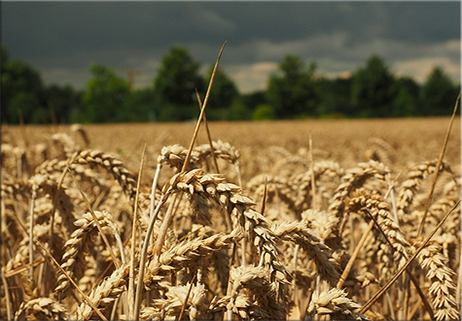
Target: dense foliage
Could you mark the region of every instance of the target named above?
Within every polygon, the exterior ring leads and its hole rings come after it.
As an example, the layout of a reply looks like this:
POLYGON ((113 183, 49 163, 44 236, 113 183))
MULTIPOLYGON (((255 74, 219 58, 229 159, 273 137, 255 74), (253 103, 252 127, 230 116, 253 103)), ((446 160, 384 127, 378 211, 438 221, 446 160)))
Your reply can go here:
MULTIPOLYGON (((288 55, 278 64, 278 71, 270 76, 265 90, 244 94, 239 92, 235 83, 222 69, 218 69, 208 103, 208 116, 210 120, 292 119, 312 117, 326 118, 436 116, 450 114, 460 89, 460 84, 455 84, 440 66, 435 66, 423 84, 417 83, 413 78, 396 76, 381 57, 373 55, 348 78, 328 78, 316 72, 317 66, 312 60, 307 66, 300 56, 288 55)), ((193 59, 186 47, 172 47, 162 60, 150 87, 134 89, 131 82, 118 75, 113 69, 95 63, 89 67, 91 77, 83 90, 79 91, 69 86, 45 85, 39 72, 25 62, 11 58, 5 46, 2 46, 1 65, 1 123, 93 123, 115 122, 184 121, 194 119, 199 109, 195 90, 204 99, 206 88, 213 66, 208 69, 206 75, 201 74, 201 64, 193 59)))

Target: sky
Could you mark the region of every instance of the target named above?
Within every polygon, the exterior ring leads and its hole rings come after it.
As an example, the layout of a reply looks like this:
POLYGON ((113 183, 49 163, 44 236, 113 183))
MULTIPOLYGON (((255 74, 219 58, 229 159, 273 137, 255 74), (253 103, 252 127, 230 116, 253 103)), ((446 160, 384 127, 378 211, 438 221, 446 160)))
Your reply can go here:
POLYGON ((328 77, 346 77, 359 68, 364 67, 366 60, 373 54, 380 55, 396 76, 409 76, 422 83, 435 66, 440 66, 456 83, 460 83, 461 55, 461 4, 457 1, 385 1, 381 2, 311 1, 228 1, 142 1, 138 2, 120 1, 113 2, 105 1, 54 1, 46 2, 2 1, 2 44, 6 45, 11 57, 23 60, 41 73, 46 84, 71 85, 80 90, 90 78, 89 65, 96 63, 112 68, 121 76, 126 77, 131 73, 136 87, 150 86, 162 59, 173 45, 187 47, 194 60, 202 64, 204 74, 216 60, 222 44, 227 41, 219 66, 233 79, 242 93, 265 89, 269 76, 277 71, 278 65, 286 55, 298 55, 308 64, 313 60, 317 65, 317 74, 328 77))

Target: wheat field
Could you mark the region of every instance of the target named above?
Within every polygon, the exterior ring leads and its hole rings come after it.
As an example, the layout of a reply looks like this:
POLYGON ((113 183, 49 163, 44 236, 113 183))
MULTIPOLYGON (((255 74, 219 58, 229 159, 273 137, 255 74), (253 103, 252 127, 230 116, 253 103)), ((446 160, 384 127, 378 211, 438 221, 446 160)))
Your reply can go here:
POLYGON ((2 126, 1 165, 2 182, 1 319, 78 320, 174 319, 179 320, 460 320, 461 186, 461 143, 460 118, 456 118, 446 146, 444 140, 450 122, 448 117, 437 118, 365 120, 316 120, 253 122, 219 122, 202 125, 195 144, 189 149, 195 123, 32 126, 2 126))

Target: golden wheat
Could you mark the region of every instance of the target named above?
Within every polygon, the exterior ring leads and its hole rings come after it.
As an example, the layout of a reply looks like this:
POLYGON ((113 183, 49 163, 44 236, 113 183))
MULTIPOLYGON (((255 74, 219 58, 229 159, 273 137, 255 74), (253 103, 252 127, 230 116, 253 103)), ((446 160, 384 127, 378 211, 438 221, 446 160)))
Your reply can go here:
MULTIPOLYGON (((362 123, 372 134, 353 136, 333 135, 339 128, 314 139, 315 149, 306 140, 312 136, 295 122, 277 129, 280 134, 259 136, 262 124, 249 125, 225 130, 213 123, 212 137, 218 139, 189 149, 173 123, 149 137, 158 137, 147 147, 146 161, 139 175, 133 173, 140 165, 135 142, 109 148, 108 136, 129 138, 128 132, 117 131, 112 135, 98 134, 93 126, 74 125, 61 132, 47 130, 41 135, 15 135, 16 128, 2 128, 2 174, 1 197, 2 223, 2 270, 1 319, 129 319, 136 309, 129 293, 139 284, 139 318, 149 320, 177 319, 258 320, 310 319, 327 320, 409 319, 416 320, 460 320, 460 215, 456 210, 408 267, 405 274, 363 315, 359 311, 415 252, 423 240, 416 231, 423 218, 430 188, 428 180, 436 171, 437 161, 432 161, 442 145, 431 140, 438 134, 413 138, 393 137, 388 120, 384 121, 389 134, 380 133, 362 123), (425 154, 421 154, 420 139, 427 139, 425 154), (279 139, 291 135, 285 143, 279 139), (427 153, 432 145, 434 153, 427 153)), ((457 144, 444 159, 423 229, 427 235, 460 200, 460 150, 457 144)))

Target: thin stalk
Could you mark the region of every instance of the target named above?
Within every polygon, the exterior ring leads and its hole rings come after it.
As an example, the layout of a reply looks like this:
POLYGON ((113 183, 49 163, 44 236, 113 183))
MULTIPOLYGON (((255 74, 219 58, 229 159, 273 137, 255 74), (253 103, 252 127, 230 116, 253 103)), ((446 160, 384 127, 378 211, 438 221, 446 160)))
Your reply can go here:
MULTIPOLYGON (((216 157, 213 145, 213 140, 212 142, 211 136, 208 125, 206 115, 204 112, 203 119, 206 129, 207 136, 211 151, 212 159, 213 159, 216 170, 217 173, 220 174, 219 168, 216 157)), ((224 215, 224 219, 226 226, 226 230, 231 229, 232 229, 232 224, 230 216, 231 215, 224 215)), ((198 92, 196 87, 196 95, 199 105, 199 106, 202 110, 202 103, 198 92)))
POLYGON ((371 220, 366 231, 364 233, 362 237, 357 245, 346 266, 336 286, 338 288, 342 288, 353 266, 353 264, 359 253, 366 240, 368 235, 372 229, 374 225, 374 220, 371 220))
POLYGON ((148 227, 145 238, 140 255, 140 259, 138 275, 138 283, 136 287, 135 300, 130 302, 134 302, 133 320, 138 320, 140 311, 141 297, 143 288, 142 286, 144 274, 147 255, 147 251, 150 241, 153 228, 159 212, 161 207, 165 202, 168 198, 169 190, 162 195, 157 206, 155 208, 155 191, 157 187, 157 183, 160 176, 160 172, 163 164, 159 161, 153 181, 151 193, 150 221, 148 227))
POLYGON ((30 274, 30 278, 32 285, 33 288, 35 288, 34 275, 34 249, 33 238, 34 216, 34 212, 35 202, 37 191, 34 187, 33 189, 30 202, 29 213, 30 220, 29 233, 29 254, 30 274))
MULTIPOLYGON (((229 263, 228 266, 230 267, 230 271, 228 275, 227 290, 226 296, 231 296, 231 293, 233 285, 231 282, 231 276, 230 278, 231 269, 234 265, 235 261, 236 245, 236 243, 233 243, 233 246, 231 250, 231 254, 229 259, 229 263)), ((232 320, 232 310, 227 310, 226 312, 226 316, 225 320, 232 320)))
MULTIPOLYGON (((295 246, 294 250, 293 259, 293 270, 296 271, 297 269, 297 261, 300 244, 299 246, 298 242, 295 246)), ((292 283, 293 292, 292 295, 292 299, 295 303, 296 297, 297 299, 296 292, 296 273, 294 273, 292 283)))
POLYGON ((312 208, 317 209, 318 207, 317 200, 317 196, 315 180, 314 173, 314 165, 313 148, 312 135, 310 130, 309 135, 309 156, 310 160, 311 178, 311 182, 312 202, 312 208))
MULTIPOLYGON (((116 319, 115 317, 117 310, 118 301, 120 300, 120 296, 115 299, 111 312, 110 319, 110 320, 114 320, 116 319)), ((126 292, 122 293, 122 294, 126 294, 124 293, 126 292)))
MULTIPOLYGON (((211 151, 212 159, 213 159, 216 170, 217 173, 220 174, 219 168, 216 157, 213 145, 213 141, 212 141, 210 132, 206 116, 206 114, 204 114, 203 117, 204 124, 206 129, 207 136, 211 151)), ((197 90, 197 87, 195 90, 197 99, 199 104, 199 108, 202 109, 202 104, 201 99, 197 90)))
POLYGON ((1 277, 3 285, 6 298, 6 304, 7 316, 7 320, 13 320, 13 316, 12 311, 10 294, 8 284, 6 278, 4 274, 3 269, 1 269, 1 277))
POLYGON ((410 279, 408 278, 404 278, 404 284, 405 292, 404 290, 405 295, 404 302, 404 309, 402 309, 402 314, 400 317, 401 320, 407 319, 408 320, 409 309, 410 299, 410 279))
POLYGON ((235 167, 238 180, 239 186, 243 187, 242 177, 240 169, 239 163, 238 160, 235 164, 235 167))
MULTIPOLYGON (((57 204, 60 194, 62 185, 67 172, 67 169, 72 162, 74 161, 76 154, 75 154, 70 158, 68 159, 66 167, 62 172, 62 173, 57 185, 55 194, 53 198, 53 207, 50 216, 50 223, 49 238, 48 245, 50 249, 53 249, 54 233, 54 229, 55 215, 57 204)), ((45 282, 45 293, 49 293, 49 282, 45 282)), ((47 264, 44 269, 44 273, 48 276, 50 272, 47 264)))
POLYGON ((184 302, 182 308, 180 312, 180 315, 178 316, 178 320, 182 320, 183 315, 186 307, 187 301, 188 303, 189 298, 194 282, 196 278, 196 275, 194 275, 192 279, 184 302))
POLYGON ((161 170, 163 165, 160 161, 157 166, 151 189, 151 198, 150 217, 151 217, 154 211, 155 207, 155 193, 160 175, 161 170))
MULTIPOLYGON (((369 224, 368 228, 363 235, 359 242, 356 246, 354 251, 347 264, 337 284, 336 288, 341 288, 343 285, 350 272, 353 265, 354 261, 359 253, 359 252, 363 245, 367 236, 370 232, 371 231, 374 224, 374 220, 372 220, 369 224)), ((384 197, 386 199, 389 194, 393 189, 394 185, 394 183, 391 183, 384 197)), ((396 181, 401 174, 401 172, 394 180, 394 182, 396 181)))
MULTIPOLYGON (((146 150, 146 145, 145 143, 141 158, 141 159, 138 177, 136 194, 135 198, 134 211, 132 225, 131 249, 130 262, 129 278, 128 291, 128 303, 135 301, 135 284, 134 286, 135 270, 136 236, 137 222, 138 202, 141 180, 144 161, 146 150)), ((132 304, 128 304, 128 320, 134 320, 133 308, 134 308, 132 304)))
MULTIPOLYGON (((18 275, 27 271, 30 267, 29 268, 30 264, 28 263, 26 264, 21 266, 14 269, 9 270, 4 272, 4 274, 6 278, 10 278, 14 276, 18 275)), ((43 259, 38 259, 40 260, 36 260, 33 265, 36 267, 44 263, 46 261, 43 259)))
MULTIPOLYGON (((409 269, 404 270, 410 278, 416 288, 419 295, 424 305, 424 306, 431 317, 432 321, 434 319, 434 315, 433 310, 425 296, 420 288, 419 283, 412 273, 409 269)), ((366 212, 371 219, 375 224, 377 228, 391 248, 393 248, 393 245, 379 224, 371 214, 366 209, 366 212)), ((400 300, 404 300, 404 298, 400 298, 400 300)), ((403 301, 398 301, 401 302, 403 301)))
POLYGON ((139 320, 140 307, 141 303, 141 298, 143 286, 143 279, 145 270, 145 266, 147 257, 147 250, 149 245, 154 224, 156 220, 161 208, 165 203, 172 189, 168 189, 166 193, 162 194, 162 195, 158 203, 151 216, 148 228, 146 234, 145 239, 143 243, 141 252, 139 268, 138 277, 138 282, 136 287, 136 291, 134 305, 134 320, 139 320))
POLYGON ((196 126, 193 134, 185 161, 181 170, 181 172, 184 172, 188 166, 191 155, 192 150, 197 137, 201 122, 205 113, 205 108, 206 108, 210 93, 213 83, 216 72, 217 69, 225 46, 226 44, 226 40, 225 42, 222 46, 213 70, 209 84, 203 104, 201 110, 198 120, 196 123, 196 126))
MULTIPOLYGON (((406 318, 408 308, 406 298, 408 298, 409 290, 410 288, 409 283, 409 279, 404 275, 399 279, 398 286, 398 302, 404 302, 404 309, 400 309, 398 312, 398 319, 402 320, 406 318)), ((394 183, 401 174, 402 170, 392 182, 390 179, 390 175, 388 174, 386 175, 388 187, 387 196, 389 193, 395 222, 399 228, 399 220, 395 197, 394 192, 394 183)), ((407 274, 411 274, 411 271, 406 270, 407 274)))
POLYGON ((393 305, 390 294, 387 292, 385 295, 386 303, 388 304, 390 315, 391 313, 391 318, 392 320, 396 320, 395 311, 395 307, 393 305))
POLYGON ((265 177, 265 182, 263 195, 263 199, 262 199, 260 212, 263 216, 264 215, 266 207, 267 193, 267 187, 268 179, 269 178, 265 177))
POLYGON ((369 310, 372 306, 390 287, 402 274, 413 261, 422 250, 422 249, 426 247, 431 239, 434 235, 439 229, 450 215, 460 203, 460 199, 445 216, 441 220, 434 230, 428 235, 422 244, 407 261, 395 274, 371 299, 361 308, 360 313, 363 314, 369 310))
MULTIPOLYGON (((460 243, 459 246, 459 272, 458 276, 456 298, 459 303, 460 311, 460 315, 462 315, 462 288, 461 290, 462 284, 462 246, 460 243)), ((460 211, 461 220, 460 227, 462 231, 462 208, 460 211)))
POLYGON ((446 134, 442 149, 437 163, 429 195, 426 202, 425 207, 424 213, 418 229, 418 236, 422 236, 423 230, 430 205, 432 201, 434 191, 439 174, 446 148, 448 144, 449 138, 453 123, 455 118, 459 103, 461 94, 459 94, 456 100, 455 106, 450 121, 446 134))
POLYGON ((157 257, 158 256, 159 256, 162 250, 162 247, 164 243, 168 228, 169 228, 174 215, 173 216, 175 205, 177 204, 179 197, 180 194, 176 194, 174 200, 170 203, 166 213, 156 240, 156 242, 154 246, 153 255, 157 257))

